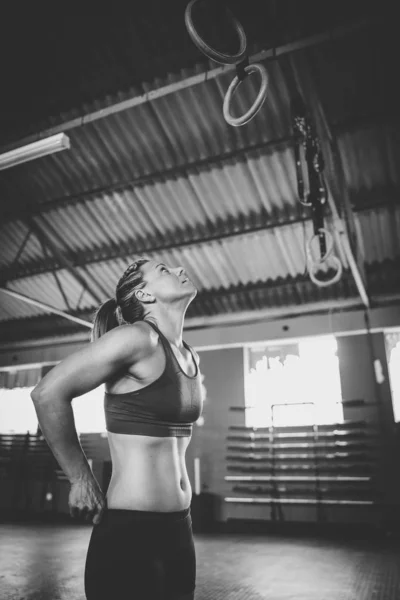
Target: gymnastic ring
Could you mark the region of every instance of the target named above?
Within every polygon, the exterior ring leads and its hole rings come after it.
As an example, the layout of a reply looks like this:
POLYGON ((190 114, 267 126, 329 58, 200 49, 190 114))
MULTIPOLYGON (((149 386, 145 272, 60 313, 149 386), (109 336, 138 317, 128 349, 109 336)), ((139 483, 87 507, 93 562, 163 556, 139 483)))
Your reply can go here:
POLYGON ((225 95, 223 106, 223 114, 227 123, 235 127, 241 126, 249 122, 255 116, 262 106, 267 96, 268 78, 267 72, 263 65, 256 63, 248 65, 244 69, 245 73, 250 74, 255 72, 259 72, 261 76, 261 86, 257 97, 251 108, 243 115, 241 117, 235 118, 230 114, 230 105, 234 93, 239 86, 241 82, 238 76, 233 79, 225 95))
POLYGON ((340 260, 335 255, 330 258, 336 263, 337 271, 335 275, 329 280, 324 281, 317 278, 314 273, 316 267, 317 267, 322 263, 312 263, 309 267, 309 274, 311 281, 315 284, 320 287, 327 287, 339 281, 342 275, 343 268, 340 260))
POLYGON ((327 260, 330 256, 333 250, 333 237, 331 233, 327 229, 323 228, 319 228, 317 233, 313 235, 307 244, 307 255, 313 264, 315 262, 321 264, 327 260), (317 238, 320 232, 324 233, 327 240, 329 240, 329 244, 327 249, 325 255, 317 260, 314 260, 311 250, 311 245, 314 239, 317 238))
POLYGON ((245 32, 241 24, 234 16, 230 10, 226 8, 227 13, 234 25, 239 36, 240 42, 240 47, 238 53, 232 55, 223 53, 216 50, 207 44, 198 34, 193 24, 192 15, 192 11, 193 5, 199 0, 191 0, 187 6, 185 12, 185 22, 186 28, 193 42, 201 52, 202 52, 210 59, 222 64, 236 64, 242 62, 245 56, 247 48, 247 41, 245 32))

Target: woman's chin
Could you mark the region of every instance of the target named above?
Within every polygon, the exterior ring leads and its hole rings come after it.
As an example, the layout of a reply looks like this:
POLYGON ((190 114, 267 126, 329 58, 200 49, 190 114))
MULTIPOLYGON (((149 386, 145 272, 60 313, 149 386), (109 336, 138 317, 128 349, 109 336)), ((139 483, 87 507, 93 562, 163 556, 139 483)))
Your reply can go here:
POLYGON ((188 297, 190 302, 197 296, 197 288, 192 284, 188 285, 187 296, 188 297))

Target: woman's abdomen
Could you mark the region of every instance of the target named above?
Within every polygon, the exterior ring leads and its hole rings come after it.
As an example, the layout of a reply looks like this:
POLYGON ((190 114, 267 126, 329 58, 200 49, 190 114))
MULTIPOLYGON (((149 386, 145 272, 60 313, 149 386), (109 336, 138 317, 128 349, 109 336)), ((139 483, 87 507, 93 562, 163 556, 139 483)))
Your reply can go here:
POLYGON ((190 505, 192 493, 190 482, 187 473, 185 461, 185 454, 190 438, 158 438, 146 436, 132 436, 109 433, 108 437, 112 461, 112 475, 106 496, 108 508, 170 512, 182 510, 190 505))

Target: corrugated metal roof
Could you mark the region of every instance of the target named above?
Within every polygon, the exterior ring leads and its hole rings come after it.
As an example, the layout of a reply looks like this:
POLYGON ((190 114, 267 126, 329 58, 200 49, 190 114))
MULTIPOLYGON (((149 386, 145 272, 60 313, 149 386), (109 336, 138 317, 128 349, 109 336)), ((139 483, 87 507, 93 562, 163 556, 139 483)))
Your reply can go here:
POLYGON ((38 262, 43 260, 43 250, 38 240, 30 231, 28 226, 24 223, 20 221, 14 221, 0 227, 0 268, 2 269, 11 266, 18 257, 18 264, 23 264, 27 262, 38 262), (21 253, 20 250, 23 244, 25 244, 21 253))
MULTIPOLYGON (((45 311, 37 307, 2 293, 0 295, 0 321, 7 321, 17 319, 21 319, 33 317, 45 314, 45 311)), ((37 286, 33 284, 30 290, 30 298, 37 294, 38 290, 37 286)), ((10 285, 10 290, 14 287, 10 285)))
MULTIPOLYGON (((357 294, 346 272, 341 283, 322 291, 306 283, 304 245, 312 232, 310 222, 302 223, 305 213, 297 200, 297 188, 291 142, 290 103, 294 85, 286 59, 266 64, 270 77, 269 94, 263 109, 249 125, 239 128, 229 127, 222 118, 222 100, 232 75, 226 75, 70 131, 71 149, 0 173, 0 193, 9 206, 24 206, 44 235, 73 262, 97 297, 111 296, 120 274, 138 251, 161 258, 166 264, 181 264, 190 273, 202 299, 194 310, 199 314, 261 307, 275 303, 286 305, 357 294), (206 292, 220 290, 215 297, 206 292)), ((356 41, 365 45, 369 38, 356 37, 344 49, 339 42, 306 50, 302 57, 303 68, 314 70, 321 97, 337 133, 347 184, 356 208, 356 229, 368 265, 399 260, 400 207, 394 203, 399 193, 399 132, 389 121, 379 124, 373 113, 381 109, 381 96, 373 101, 364 97, 366 81, 362 73, 362 84, 350 86, 335 104, 329 95, 348 85, 349 73, 357 73, 363 59, 361 51, 350 51, 356 41), (335 56, 341 65, 346 56, 347 72, 336 69, 335 56), (365 117, 362 123, 357 122, 356 107, 365 117)), ((10 281, 9 287, 64 310, 66 305, 53 274, 39 271, 55 267, 43 255, 42 247, 32 233, 18 262, 18 270, 27 276, 10 281)), ((0 269, 9 269, 29 228, 21 218, 10 222, 2 230, 0 269)), ((92 310, 96 303, 89 290, 81 299, 82 286, 59 264, 57 273, 72 309, 92 310)), ((0 299, 0 320, 42 314, 39 309, 5 303, 0 299)), ((237 96, 237 109, 243 111, 257 94, 257 79, 252 77, 243 83, 237 96)), ((169 76, 159 84, 170 83, 193 73, 196 69, 169 76)), ((349 267, 344 255, 336 248, 345 269, 349 267)), ((98 100, 93 108, 99 108, 105 103, 98 100)), ((372 75, 378 81, 381 75, 374 70, 372 75)), ((130 95, 120 92, 120 101, 130 95)))
MULTIPOLYGON (((161 183, 163 196, 169 192, 164 183, 200 170, 225 170, 230 168, 230 160, 223 157, 243 152, 247 160, 251 152, 245 152, 246 148, 267 145, 272 141, 287 140, 291 133, 290 126, 289 93, 286 78, 279 63, 268 63, 270 82, 268 98, 262 110, 250 124, 241 128, 232 128, 224 122, 221 112, 223 96, 231 76, 225 76, 109 117, 70 132, 72 149, 3 172, 0 181, 0 191, 7 202, 13 203, 21 197, 42 204, 41 210, 68 203, 75 207, 77 195, 87 204, 89 196, 96 198, 103 197, 102 191, 114 186, 129 190, 131 181, 145 177, 147 183, 161 183)), ((398 185, 397 164, 399 156, 398 136, 390 125, 383 129, 377 126, 341 134, 339 140, 350 187, 357 191, 369 190, 371 186, 398 185)), ((264 173, 270 184, 280 178, 279 195, 291 203, 293 194, 281 188, 287 180, 292 192, 294 187, 293 158, 289 151, 271 154, 271 168, 264 173)), ((247 106, 256 93, 255 77, 243 83, 238 96, 247 106)), ((265 189, 265 181, 261 180, 259 189, 265 189)), ((155 195, 159 186, 155 185, 152 191, 155 195)), ((224 188, 228 182, 222 181, 220 187, 224 188)), ((232 158, 233 164, 237 164, 238 158, 232 158)), ((260 152, 268 152, 268 147, 260 152)))
MULTIPOLYGON (((206 231, 220 223, 229 223, 230 219, 243 220, 251 219, 259 224, 270 219, 283 222, 299 216, 300 206, 296 199, 296 187, 292 151, 287 149, 265 155, 259 151, 253 151, 239 160, 232 159, 217 169, 190 169, 186 178, 181 177, 99 197, 86 203, 47 212, 36 218, 42 229, 59 249, 80 253, 87 251, 122 245, 133 240, 140 248, 148 237, 167 240, 173 235, 179 243, 179 237, 196 239, 194 232, 206 231)), ((368 217, 360 213, 358 217, 368 232, 360 238, 369 244, 368 261, 379 260, 381 256, 393 257, 398 255, 398 213, 395 209, 395 220, 382 213, 370 213, 368 217), (378 227, 375 233, 374 223, 378 225, 383 219, 392 229, 392 234, 382 234, 378 227), (379 243, 379 235, 387 249, 375 257, 373 245, 379 243), (372 224, 371 215, 377 216, 372 224)), ((346 171, 348 175, 362 172, 368 174, 375 173, 372 188, 383 188, 386 170, 382 160, 378 161, 378 154, 372 164, 364 158, 369 153, 363 152, 363 137, 359 147, 347 146, 346 171)), ((10 264, 15 256, 18 245, 27 229, 22 223, 18 231, 15 221, 3 236, 3 248, 14 245, 14 250, 8 254, 10 264)), ((23 253, 23 261, 43 259, 42 251, 32 235, 29 243, 23 253)), ((289 255, 298 253, 296 248, 290 249, 290 237, 286 236, 285 243, 289 255)), ((284 277, 287 271, 286 266, 280 273, 284 277)), ((5 266, 7 259, 6 252, 2 261, 5 266)), ((378 204, 383 200, 377 195, 378 204)))
POLYGON ((165 236, 180 231, 201 229, 240 216, 245 218, 262 213, 271 216, 278 212, 295 214, 298 209, 295 198, 295 184, 292 154, 288 150, 283 153, 264 156, 258 151, 252 153, 253 157, 237 161, 233 160, 217 169, 188 169, 186 178, 180 177, 163 182, 157 181, 144 186, 104 195, 86 203, 47 212, 37 220, 56 245, 75 251, 121 243, 125 240, 138 239, 150 236, 165 236), (58 238, 62 231, 62 246, 58 238))
MULTIPOLYGON (((185 175, 190 164, 259 144, 288 137, 290 133, 290 118, 286 100, 289 96, 279 65, 276 63, 268 66, 270 77, 269 95, 266 108, 261 110, 254 120, 245 127, 233 130, 222 118, 222 106, 224 94, 232 77, 228 75, 185 90, 106 118, 69 132, 72 149, 12 168, 2 173, 0 180, 0 190, 9 201, 18 193, 40 203, 87 192, 118 184, 122 185, 140 177, 154 175, 154 180, 164 180, 163 173, 171 169, 182 167, 185 175)), ((242 86, 239 96, 248 107, 258 92, 256 78, 249 78, 242 86)), ((171 76, 166 83, 178 79, 171 76)))
MULTIPOLYGON (((204 244, 147 254, 173 266, 182 265, 189 274, 200 293, 250 285, 264 282, 266 288, 274 281, 287 278, 295 280, 306 274, 305 243, 313 234, 311 221, 235 237, 204 244)), ((381 209, 371 210, 356 217, 357 230, 364 241, 366 264, 400 259, 400 244, 395 232, 399 232, 400 218, 400 206, 392 216, 381 209), (387 235, 392 230, 393 238, 387 235)), ((94 263, 77 270, 89 283, 89 287, 97 294, 104 298, 114 296, 115 286, 122 272, 136 256, 94 263)), ((52 272, 16 280, 8 285, 11 289, 63 310, 67 309, 52 272)), ((67 295, 71 308, 81 310, 91 310, 96 304, 89 291, 82 295, 82 287, 67 270, 56 271, 60 282, 67 295)), ((21 315, 20 301, 13 310, 13 302, 8 302, 0 316, 0 321, 21 315)), ((36 308, 28 308, 23 311, 24 317, 47 313, 36 308)), ((335 247, 336 254, 340 257, 344 267, 348 268, 346 257, 335 247)))

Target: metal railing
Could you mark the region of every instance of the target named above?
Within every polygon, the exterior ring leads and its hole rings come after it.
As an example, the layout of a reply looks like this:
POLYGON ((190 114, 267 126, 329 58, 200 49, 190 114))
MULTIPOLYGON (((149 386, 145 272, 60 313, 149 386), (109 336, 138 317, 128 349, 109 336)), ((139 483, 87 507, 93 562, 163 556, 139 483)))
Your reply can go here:
MULTIPOLYGON (((232 504, 270 505, 272 521, 284 520, 283 506, 288 505, 311 505, 316 507, 318 521, 326 520, 325 507, 330 506, 374 506, 380 504, 375 483, 375 472, 380 450, 379 431, 364 420, 346 421, 329 425, 317 425, 315 402, 296 402, 292 403, 275 403, 271 405, 271 427, 229 426, 230 433, 226 438, 228 442, 226 459, 228 463, 227 470, 238 474, 225 476, 224 480, 233 484, 233 491, 242 494, 238 496, 228 496, 224 498, 225 502, 232 504), (311 424, 302 426, 276 427, 275 411, 280 406, 312 406, 314 416, 311 424)), ((366 404, 361 400, 346 403, 352 406, 362 406, 366 404)))

